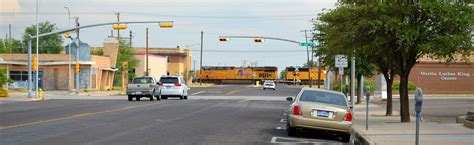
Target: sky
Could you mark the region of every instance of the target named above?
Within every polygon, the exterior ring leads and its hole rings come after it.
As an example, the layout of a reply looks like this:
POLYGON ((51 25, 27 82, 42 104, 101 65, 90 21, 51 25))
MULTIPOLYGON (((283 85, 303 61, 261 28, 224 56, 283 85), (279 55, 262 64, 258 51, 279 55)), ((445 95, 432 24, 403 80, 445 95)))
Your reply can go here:
MULTIPOLYGON (((196 63, 196 69, 199 69, 200 51, 200 32, 204 31, 203 52, 203 66, 241 66, 245 63, 249 66, 251 61, 259 66, 276 66, 281 70, 288 66, 301 65, 307 61, 306 47, 301 47, 296 44, 272 40, 266 40, 262 43, 254 43, 252 39, 231 39, 227 42, 218 42, 219 36, 228 35, 262 36, 282 38, 304 42, 306 37, 301 30, 309 30, 313 28, 311 20, 317 18, 317 14, 326 9, 331 9, 335 7, 336 0, 262 0, 258 1, 250 0, 39 0, 39 22, 48 21, 56 24, 58 29, 69 28, 67 10, 63 7, 68 6, 72 17, 79 17, 80 25, 85 25, 118 21, 115 12, 120 12, 120 21, 174 21, 174 27, 170 29, 159 28, 156 24, 139 24, 129 25, 127 30, 121 31, 121 36, 128 36, 130 30, 134 34, 132 41, 134 47, 144 47, 146 43, 145 29, 149 27, 149 47, 186 48, 193 50, 192 58, 196 63)), ((24 30, 27 26, 34 25, 36 17, 36 0, 0 0, 0 38, 5 38, 8 33, 8 25, 12 24, 12 34, 14 38, 20 39, 24 30)), ((110 35, 111 26, 81 29, 81 40, 94 47, 101 47, 105 38, 110 35)), ((72 26, 74 21, 70 20, 72 26)))

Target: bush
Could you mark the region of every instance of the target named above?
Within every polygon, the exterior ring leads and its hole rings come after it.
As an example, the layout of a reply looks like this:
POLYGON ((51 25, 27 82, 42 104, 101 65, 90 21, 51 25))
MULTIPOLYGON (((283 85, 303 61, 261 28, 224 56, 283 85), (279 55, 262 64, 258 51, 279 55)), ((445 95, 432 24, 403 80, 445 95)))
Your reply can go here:
MULTIPOLYGON (((364 85, 365 89, 368 85, 369 87, 370 85, 371 93, 373 93, 375 89, 375 81, 373 80, 365 80, 364 85)), ((395 80, 392 85, 392 91, 394 92, 399 91, 400 80, 395 80)), ((415 91, 417 87, 416 86, 413 82, 409 82, 408 85, 408 91, 415 91)), ((334 84, 333 90, 338 91, 340 90, 340 81, 335 81, 334 84)), ((358 88, 356 84, 355 88, 356 92, 358 88)), ((357 81, 356 82, 357 84, 357 81)), ((344 84, 343 85, 344 87, 344 84)))
MULTIPOLYGON (((400 83, 400 81, 398 80, 394 80, 393 84, 392 85, 392 90, 395 91, 399 91, 400 83)), ((410 82, 408 82, 408 91, 415 91, 417 87, 416 86, 414 83, 410 82)))

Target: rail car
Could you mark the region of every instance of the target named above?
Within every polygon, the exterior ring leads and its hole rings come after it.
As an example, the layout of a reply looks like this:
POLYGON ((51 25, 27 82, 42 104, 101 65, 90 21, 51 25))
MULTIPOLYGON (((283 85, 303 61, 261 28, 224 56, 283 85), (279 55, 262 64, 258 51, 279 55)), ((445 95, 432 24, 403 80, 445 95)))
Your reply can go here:
POLYGON ((247 84, 252 83, 256 81, 271 80, 276 80, 278 77, 278 72, 277 67, 273 66, 255 67, 245 67, 223 66, 204 66, 201 70, 196 72, 196 80, 202 80, 202 82, 217 83, 238 83, 247 84))
POLYGON ((318 70, 320 69, 318 68, 312 68, 310 72, 310 76, 308 76, 309 70, 309 68, 307 67, 302 67, 298 68, 292 67, 286 67, 285 72, 286 72, 286 76, 285 78, 286 82, 290 82, 302 84, 308 84, 311 82, 310 81, 309 77, 311 77, 312 83, 315 84, 323 84, 326 77, 325 69, 318 70), (320 80, 319 79, 319 74, 321 75, 320 80))

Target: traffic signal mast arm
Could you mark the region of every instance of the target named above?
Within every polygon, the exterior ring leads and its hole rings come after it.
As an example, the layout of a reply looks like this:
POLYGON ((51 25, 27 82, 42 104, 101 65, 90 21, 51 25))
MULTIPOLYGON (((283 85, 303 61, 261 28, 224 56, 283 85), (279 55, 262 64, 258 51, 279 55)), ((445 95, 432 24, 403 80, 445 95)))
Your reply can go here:
MULTIPOLYGON (((219 37, 221 41, 225 38, 250 38, 257 40, 258 38, 261 42, 263 38, 264 39, 267 39, 276 40, 289 42, 293 43, 300 44, 300 42, 292 40, 280 38, 272 37, 256 36, 219 36, 219 37)), ((227 40, 229 39, 225 39, 227 40)))

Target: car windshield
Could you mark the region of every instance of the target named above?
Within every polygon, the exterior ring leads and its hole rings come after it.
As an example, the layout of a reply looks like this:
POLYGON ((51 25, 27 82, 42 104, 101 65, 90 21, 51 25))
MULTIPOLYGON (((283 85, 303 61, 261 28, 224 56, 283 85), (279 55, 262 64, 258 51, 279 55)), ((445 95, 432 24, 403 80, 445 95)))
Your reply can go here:
POLYGON ((146 84, 153 83, 152 78, 143 77, 141 78, 134 78, 132 82, 134 84, 146 84))
POLYGON ((343 95, 325 92, 313 90, 305 90, 300 97, 300 101, 316 102, 323 103, 332 104, 336 105, 345 106, 347 105, 345 99, 345 98, 343 95))
POLYGON ((271 83, 267 83, 263 85, 267 86, 273 86, 273 84, 271 83))
POLYGON ((179 82, 178 79, 179 78, 173 77, 162 77, 161 79, 160 77, 160 82, 164 84, 174 84, 179 82))

